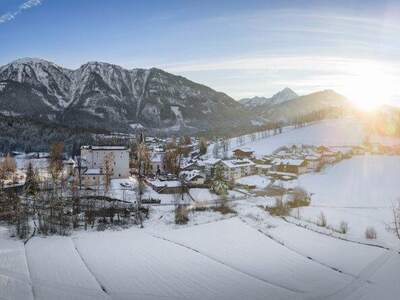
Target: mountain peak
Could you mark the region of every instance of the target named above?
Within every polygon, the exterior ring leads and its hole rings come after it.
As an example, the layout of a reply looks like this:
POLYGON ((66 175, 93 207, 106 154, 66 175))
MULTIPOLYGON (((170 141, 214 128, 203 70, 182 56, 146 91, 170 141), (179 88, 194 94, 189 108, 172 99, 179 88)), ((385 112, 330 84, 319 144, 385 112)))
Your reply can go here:
POLYGON ((287 87, 285 87, 285 88, 274 95, 270 98, 275 104, 291 100, 298 97, 298 95, 291 89, 287 87))
POLYGON ((51 62, 43 59, 37 58, 26 57, 24 58, 17 59, 11 62, 10 64, 54 64, 51 62))
POLYGON ((293 90, 287 87, 284 88, 284 89, 275 94, 271 97, 269 98, 256 96, 251 98, 247 98, 239 100, 240 103, 248 107, 256 107, 262 105, 274 105, 297 98, 298 96, 293 90))

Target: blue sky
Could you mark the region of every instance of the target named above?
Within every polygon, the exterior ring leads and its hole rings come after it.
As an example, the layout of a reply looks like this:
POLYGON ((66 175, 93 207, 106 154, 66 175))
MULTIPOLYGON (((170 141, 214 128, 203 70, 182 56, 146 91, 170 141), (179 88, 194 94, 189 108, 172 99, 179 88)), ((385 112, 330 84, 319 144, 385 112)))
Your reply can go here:
POLYGON ((256 95, 269 96, 287 86, 302 94, 322 89, 332 88, 359 102, 376 102, 400 104, 400 38, 400 1, 250 1, 206 1, 187 1, 69 0, 0 0, 0 66, 20 57, 38 57, 50 60, 68 68, 76 68, 88 61, 98 60, 115 63, 128 68, 155 66, 204 84, 238 98, 256 95))

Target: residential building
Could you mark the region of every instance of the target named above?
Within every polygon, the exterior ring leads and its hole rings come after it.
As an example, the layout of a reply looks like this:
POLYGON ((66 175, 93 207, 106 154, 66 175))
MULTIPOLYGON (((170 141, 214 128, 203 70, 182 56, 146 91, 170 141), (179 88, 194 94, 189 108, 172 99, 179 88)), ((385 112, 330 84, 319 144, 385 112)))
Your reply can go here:
POLYGON ((129 177, 129 150, 124 146, 81 146, 81 157, 82 165, 84 168, 83 179, 89 184, 94 184, 102 180, 96 177, 103 177, 105 172, 104 165, 107 160, 110 162, 110 176, 112 179, 117 178, 125 178, 129 177))
POLYGON ((235 159, 233 160, 222 160, 218 163, 222 168, 223 172, 223 176, 224 176, 226 180, 234 180, 242 177, 251 175, 255 174, 255 163, 251 161, 248 159, 235 159))

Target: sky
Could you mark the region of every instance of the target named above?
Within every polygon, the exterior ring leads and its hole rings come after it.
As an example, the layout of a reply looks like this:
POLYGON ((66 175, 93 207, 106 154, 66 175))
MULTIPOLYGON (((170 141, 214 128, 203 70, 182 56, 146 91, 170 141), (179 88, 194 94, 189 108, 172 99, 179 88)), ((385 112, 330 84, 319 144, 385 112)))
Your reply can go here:
POLYGON ((127 68, 157 67, 182 76, 224 92, 236 99, 254 96, 270 96, 287 86, 299 94, 305 94, 324 89, 333 89, 361 105, 391 104, 400 105, 400 1, 339 1, 294 0, 290 1, 182 0, 130 0, 0 0, 0 66, 22 57, 34 57, 46 59, 68 68, 76 68, 89 61, 104 61, 120 65, 127 68))

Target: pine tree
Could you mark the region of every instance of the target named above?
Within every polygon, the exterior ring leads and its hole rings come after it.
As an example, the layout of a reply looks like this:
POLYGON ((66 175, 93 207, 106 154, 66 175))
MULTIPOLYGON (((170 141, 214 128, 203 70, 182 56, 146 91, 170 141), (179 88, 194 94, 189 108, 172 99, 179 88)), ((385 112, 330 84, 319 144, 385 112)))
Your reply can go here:
POLYGON ((32 195, 36 194, 39 189, 38 183, 37 176, 34 170, 31 162, 29 162, 28 165, 26 174, 25 191, 27 195, 32 195))

